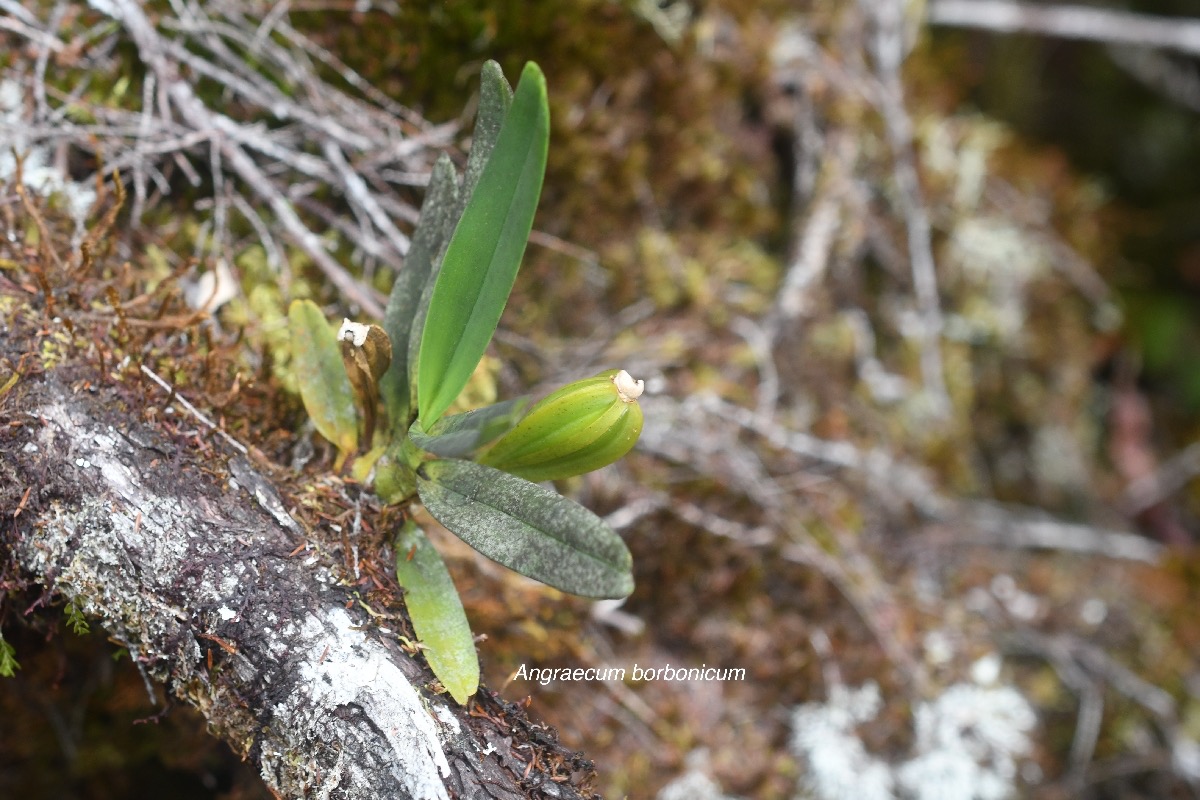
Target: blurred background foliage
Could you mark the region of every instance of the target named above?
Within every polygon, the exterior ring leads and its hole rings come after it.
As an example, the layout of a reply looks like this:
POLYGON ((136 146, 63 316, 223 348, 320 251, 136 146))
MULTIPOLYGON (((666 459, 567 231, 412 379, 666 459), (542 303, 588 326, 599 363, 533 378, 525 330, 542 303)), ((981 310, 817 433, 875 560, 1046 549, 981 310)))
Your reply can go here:
MULTIPOLYGON (((1158 407, 1186 431, 1193 431, 1200 406, 1200 238, 1200 149, 1196 146, 1198 131, 1197 107, 1175 102, 1137 78, 1103 45, 1021 34, 1001 36, 987 33, 935 29, 930 56, 955 77, 960 100, 1003 122, 1028 141, 1048 145, 1064 155, 1076 173, 1092 176, 1110 198, 1121 238, 1109 277, 1123 298, 1129 342, 1139 355, 1158 407)), ((1119 4, 1122 9, 1167 17, 1194 18, 1198 7, 1189 0, 1133 0, 1119 4)), ((1161 56, 1181 74, 1196 74, 1196 60, 1167 55, 1161 56)))

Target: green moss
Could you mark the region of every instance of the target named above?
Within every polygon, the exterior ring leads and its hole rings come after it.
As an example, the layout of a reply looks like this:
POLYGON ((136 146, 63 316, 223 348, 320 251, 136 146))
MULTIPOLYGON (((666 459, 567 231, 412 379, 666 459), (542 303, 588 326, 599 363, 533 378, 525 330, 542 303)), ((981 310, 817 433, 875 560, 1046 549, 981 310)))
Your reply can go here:
POLYGON ((0 677, 12 677, 20 667, 15 657, 16 653, 15 649, 6 641, 0 632, 0 677))
POLYGON ((71 334, 61 327, 57 327, 41 338, 39 346, 39 355, 43 369, 49 370, 62 363, 67 361, 75 344, 74 339, 71 334))

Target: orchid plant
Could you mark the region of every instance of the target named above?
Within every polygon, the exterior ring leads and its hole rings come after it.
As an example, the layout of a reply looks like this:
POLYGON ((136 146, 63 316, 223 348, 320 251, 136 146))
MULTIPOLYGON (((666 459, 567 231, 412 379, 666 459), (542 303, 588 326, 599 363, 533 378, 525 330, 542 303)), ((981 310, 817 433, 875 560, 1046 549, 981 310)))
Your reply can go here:
MULTIPOLYGON (((319 433, 337 448, 336 472, 365 447, 354 468, 387 504, 422 504, 432 517, 484 555, 520 573, 567 592, 597 598, 621 598, 633 591, 631 556, 622 539, 596 515, 552 489, 533 483, 578 475, 612 463, 633 448, 643 425, 638 399, 645 384, 616 369, 565 386, 531 407, 523 397, 456 414, 447 413, 470 379, 493 336, 514 283, 531 229, 544 177, 549 133, 546 81, 537 64, 526 63, 514 94, 495 61, 483 67, 479 110, 470 154, 461 180, 445 154, 435 164, 405 265, 394 284, 381 326, 345 321, 336 331, 312 301, 295 300, 289 310, 294 367, 301 398, 319 433)), ((459 597, 444 562, 411 513, 395 535, 396 573, 414 629, 432 671, 455 700, 464 704, 478 687, 479 669, 473 638, 459 597)))

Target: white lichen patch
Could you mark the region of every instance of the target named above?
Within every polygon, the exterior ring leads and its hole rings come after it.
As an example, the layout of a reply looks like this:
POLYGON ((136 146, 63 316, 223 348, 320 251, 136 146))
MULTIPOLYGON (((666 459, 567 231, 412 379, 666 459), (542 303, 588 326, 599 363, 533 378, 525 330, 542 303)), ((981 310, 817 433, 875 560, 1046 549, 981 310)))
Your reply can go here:
POLYGON ((955 655, 955 649, 953 639, 950 633, 944 630, 936 629, 928 632, 924 638, 924 648, 926 661, 933 665, 944 665, 949 663, 955 655))
POLYGON ((738 800, 732 796, 724 793, 721 786, 708 773, 709 756, 706 750, 702 748, 689 753, 687 759, 687 769, 679 776, 671 781, 659 791, 655 800, 738 800))
MULTIPOLYGON (((98 493, 77 509, 56 508, 50 522, 22 558, 34 570, 53 577, 53 585, 87 614, 96 618, 132 651, 165 641, 178 642, 170 654, 140 662, 145 674, 163 681, 185 674, 203 658, 196 642, 181 634, 178 624, 190 617, 182 609, 164 609, 155 587, 177 588, 181 572, 193 566, 197 558, 221 555, 224 546, 210 542, 203 525, 197 525, 198 508, 185 508, 179 499, 164 495, 132 467, 135 452, 127 440, 110 431, 88 431, 89 421, 72 407, 69 397, 39 408, 37 414, 47 421, 38 441, 46 453, 62 448, 60 437, 69 438, 74 457, 69 463, 81 471, 80 478, 97 484, 98 493)), ((240 595, 242 585, 236 573, 246 571, 242 562, 232 562, 205 583, 192 589, 200 605, 222 606, 219 616, 228 623, 232 611, 224 601, 240 595)), ((239 671, 247 665, 237 662, 239 671)))
POLYGON ((931 171, 954 181, 952 197, 953 208, 961 213, 972 213, 981 205, 989 171, 989 161, 996 150, 1007 142, 1010 136, 1003 126, 980 116, 965 116, 949 119, 935 115, 930 115, 920 120, 917 127, 918 143, 922 150, 922 165, 931 171))
POLYGON ((61 169, 51 164, 50 152, 46 148, 30 147, 26 134, 28 127, 23 99, 25 94, 23 87, 16 80, 6 79, 0 82, 0 138, 5 139, 5 146, 0 151, 0 183, 7 183, 16 177, 18 156, 21 160, 21 175, 23 184, 31 191, 44 196, 59 194, 66 200, 67 206, 78 231, 82 231, 87 214, 96 201, 96 191, 90 184, 69 180, 61 169))
POLYGON ((232 597, 236 593, 238 588, 241 583, 241 576, 231 570, 222 576, 219 585, 219 592, 226 597, 232 597))
MULTIPOLYGON (((271 726, 283 736, 301 737, 335 718, 334 711, 351 706, 360 710, 372 721, 382 735, 393 777, 411 796, 425 800, 448 798, 442 777, 451 773, 438 736, 438 727, 418 693, 392 659, 385 647, 359 630, 344 609, 334 607, 321 616, 311 615, 305 618, 300 638, 307 643, 306 658, 298 667, 298 690, 274 708, 275 719, 271 726)), ((365 766, 342 760, 337 767, 341 774, 323 776, 326 785, 356 785, 365 782, 365 766)), ((264 777, 274 770, 274 757, 263 756, 262 764, 264 777)))
MULTIPOLYGON (((127 561, 129 552, 136 552, 149 562, 142 565, 148 580, 165 579, 187 556, 188 544, 184 538, 166 535, 177 520, 187 517, 187 513, 176 500, 160 497, 138 479, 124 462, 129 447, 121 438, 97 432, 90 437, 78 437, 80 453, 73 462, 78 469, 91 471, 97 469, 105 484, 105 496, 94 508, 87 505, 71 519, 63 519, 67 530, 76 530, 81 538, 78 548, 82 553, 72 562, 82 571, 89 569, 88 564, 120 565, 127 561), (109 529, 91 530, 93 514, 107 519, 109 529)), ((41 434, 43 448, 53 448, 56 432, 77 431, 83 426, 63 401, 39 408, 39 415, 50 423, 41 434)), ((58 578, 59 582, 75 580, 81 587, 95 582, 93 575, 74 575, 68 568, 58 578)))
POLYGON ((1048 425, 1036 428, 1031 449, 1032 470, 1039 484, 1080 492, 1085 491, 1091 480, 1087 456, 1077 437, 1071 429, 1063 425, 1048 425))
POLYGON ((1038 720, 1030 703, 1012 687, 998 684, 1001 665, 998 655, 981 658, 971 669, 976 682, 955 684, 929 702, 918 703, 914 710, 914 746, 909 758, 896 763, 868 753, 856 728, 872 723, 883 705, 877 685, 870 683, 857 690, 834 685, 828 702, 801 705, 793 713, 792 750, 806 767, 799 796, 819 800, 1003 800, 1015 796, 1020 760, 1032 751, 1030 735, 1038 720))
POLYGON ((893 800, 894 779, 888 765, 868 752, 855 731, 856 726, 875 718, 880 708, 881 700, 878 686, 872 682, 856 690, 834 685, 827 703, 801 705, 793 714, 792 750, 804 760, 808 770, 802 781, 803 786, 813 797, 827 800, 893 800))
POLYGON ((1050 273, 1050 257, 1039 241, 1008 220, 996 217, 974 217, 961 220, 950 233, 945 263, 957 270, 971 284, 983 290, 967 299, 958 310, 957 325, 963 329, 960 338, 969 339, 977 337, 993 338, 1008 345, 1019 345, 1026 325, 1029 287, 1034 280, 1050 273))
POLYGON ((973 681, 980 686, 991 686, 999 680, 1002 666, 1002 659, 997 653, 990 653, 975 661, 971 666, 970 673, 973 681))
POLYGON ((1037 722, 1030 704, 1012 687, 986 688, 969 684, 957 684, 929 703, 920 704, 916 710, 917 755, 897 769, 898 784, 915 800, 933 800, 950 797, 972 800, 1003 800, 1014 795, 1018 757, 1028 755, 1031 745, 1028 734, 1037 722))
POLYGON ((105 460, 100 465, 101 473, 103 477, 110 485, 131 486, 135 479, 132 472, 126 465, 114 460, 105 460))
POLYGON ((432 710, 437 721, 448 735, 455 735, 461 732, 461 726, 451 710, 443 705, 438 704, 433 706, 432 710))

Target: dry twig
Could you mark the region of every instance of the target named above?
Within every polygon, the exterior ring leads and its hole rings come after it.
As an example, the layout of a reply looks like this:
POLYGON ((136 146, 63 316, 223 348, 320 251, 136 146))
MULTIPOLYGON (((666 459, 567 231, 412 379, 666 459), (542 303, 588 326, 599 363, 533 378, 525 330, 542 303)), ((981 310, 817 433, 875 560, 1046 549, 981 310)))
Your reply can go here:
POLYGON ((932 24, 983 29, 1003 33, 1023 32, 1055 37, 1168 49, 1191 55, 1200 55, 1200 21, 1183 18, 1170 19, 1109 9, 1077 5, 1045 5, 1004 0, 930 0, 928 18, 932 24))
POLYGON ((1126 490, 1122 503, 1123 509, 1133 517, 1162 501, 1185 486, 1200 475, 1200 441, 1191 445, 1165 462, 1158 470, 1135 481, 1126 490))
POLYGON ((893 177, 900 195, 900 203, 906 227, 909 259, 920 318, 921 369, 924 386, 930 397, 933 413, 938 416, 948 415, 950 402, 945 383, 940 342, 943 325, 931 239, 931 230, 927 208, 917 171, 913 140, 913 125, 905 105, 903 83, 900 70, 905 54, 904 4, 898 0, 863 0, 861 5, 874 26, 869 47, 875 65, 880 86, 879 107, 893 155, 893 177))
POLYGON ((273 267, 287 269, 286 251, 271 230, 307 255, 339 289, 347 301, 376 316, 382 313, 381 296, 348 273, 335 254, 344 247, 366 257, 368 274, 376 261, 397 269, 409 247, 405 229, 418 214, 397 190, 428 174, 434 149, 449 145, 455 126, 433 126, 373 88, 355 72, 290 26, 287 3, 254 8, 227 0, 206 3, 172 0, 173 14, 152 18, 141 4, 125 0, 95 6, 118 23, 79 30, 79 14, 65 14, 66 3, 53 6, 43 21, 36 13, 4 0, 1 30, 27 41, 34 56, 28 66, 11 71, 31 99, 24 114, 0 119, 0 136, 9 135, 19 149, 60 152, 67 147, 98 155, 106 166, 132 178, 134 224, 144 219, 152 204, 171 192, 171 173, 181 173, 193 187, 209 182, 213 192, 197 249, 226 259, 257 238, 273 267), (127 73, 118 43, 131 40, 148 71, 140 88, 114 103, 96 93, 100 78, 77 79, 66 91, 56 69, 63 52, 78 53, 76 67, 91 77, 127 73), (334 69, 344 86, 333 86, 317 75, 317 66, 334 69), (221 108, 204 100, 215 86, 222 92, 221 108), (332 227, 339 236, 331 241, 325 234, 332 227))

